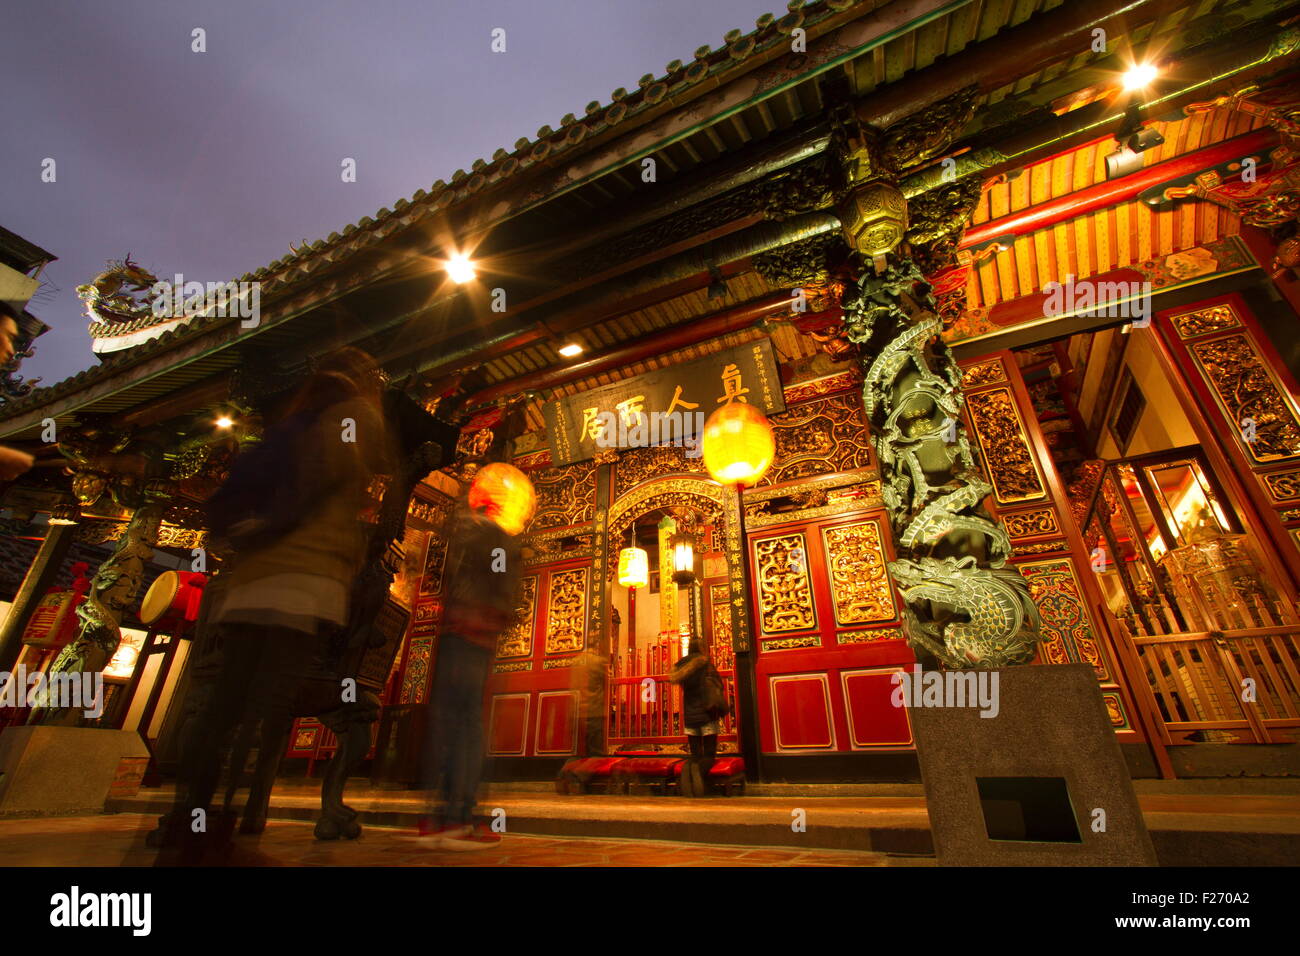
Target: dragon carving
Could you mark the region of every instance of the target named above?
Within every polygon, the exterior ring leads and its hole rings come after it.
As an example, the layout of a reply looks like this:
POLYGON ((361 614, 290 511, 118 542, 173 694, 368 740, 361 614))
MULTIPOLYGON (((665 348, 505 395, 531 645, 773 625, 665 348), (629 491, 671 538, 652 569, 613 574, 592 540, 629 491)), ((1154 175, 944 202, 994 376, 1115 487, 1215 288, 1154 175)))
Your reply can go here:
POLYGON ((85 312, 92 322, 110 324, 123 324, 154 316, 148 296, 158 278, 134 262, 129 254, 122 260, 109 260, 109 268, 95 277, 91 282, 77 287, 77 294, 86 303, 85 312))
MULTIPOLYGON (((91 673, 103 670, 116 652, 121 640, 120 620, 125 610, 136 598, 142 582, 146 563, 152 559, 166 505, 161 501, 152 501, 137 509, 111 555, 94 574, 85 601, 75 611, 81 623, 77 637, 64 648, 50 668, 50 675, 62 673, 91 673)), ((81 720, 81 710, 47 708, 48 700, 38 700, 29 722, 35 724, 77 726, 81 720)))
POLYGON ((1040 623, 1023 577, 1005 564, 1011 553, 1009 537, 981 507, 991 487, 982 478, 960 417, 963 404, 960 371, 939 334, 941 326, 930 291, 914 261, 890 258, 883 272, 864 271, 843 297, 844 336, 858 347, 866 367, 862 395, 881 469, 882 497, 890 513, 900 558, 888 566, 903 595, 909 642, 923 663, 957 667, 997 667, 1030 662, 1035 653, 1040 623))

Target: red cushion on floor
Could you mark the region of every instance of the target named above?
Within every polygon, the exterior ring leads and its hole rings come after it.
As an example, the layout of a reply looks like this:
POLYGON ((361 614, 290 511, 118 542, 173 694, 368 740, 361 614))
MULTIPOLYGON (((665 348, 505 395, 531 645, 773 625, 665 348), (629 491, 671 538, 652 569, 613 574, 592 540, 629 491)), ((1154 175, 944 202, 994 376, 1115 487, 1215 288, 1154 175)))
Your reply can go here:
POLYGON ((604 756, 600 757, 591 757, 568 761, 563 768, 562 773, 571 773, 582 776, 607 776, 615 766, 621 762, 623 758, 604 756))
POLYGON ((744 774, 744 762, 743 757, 737 756, 719 757, 708 774, 712 777, 729 777, 744 774))
POLYGON ((627 759, 621 770, 632 773, 638 776, 662 777, 673 776, 680 773, 680 766, 685 758, 680 757, 665 757, 634 759, 627 759))

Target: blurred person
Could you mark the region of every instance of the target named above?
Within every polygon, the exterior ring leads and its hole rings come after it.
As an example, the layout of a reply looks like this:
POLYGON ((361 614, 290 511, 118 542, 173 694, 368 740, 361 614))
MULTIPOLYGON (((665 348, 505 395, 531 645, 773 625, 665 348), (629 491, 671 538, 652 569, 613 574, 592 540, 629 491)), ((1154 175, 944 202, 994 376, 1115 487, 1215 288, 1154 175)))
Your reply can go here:
MULTIPOLYGON (((348 347, 327 355, 295 395, 281 420, 267 430, 261 443, 237 458, 225 485, 208 503, 209 524, 216 548, 226 545, 235 553, 204 611, 204 622, 220 655, 220 669, 189 730, 179 764, 178 801, 162 841, 171 845, 186 839, 196 810, 209 811, 226 747, 234 728, 247 718, 264 716, 304 681, 334 679, 329 663, 333 637, 347 624, 352 588, 362 568, 368 535, 360 519, 373 475, 391 471, 392 453, 383 414, 381 377, 372 359, 362 351, 348 347)), ((221 846, 234 824, 223 817, 217 834, 202 843, 221 846)))
MULTIPOLYGON (((7 301, 0 300, 0 370, 12 363, 16 354, 15 343, 20 331, 19 322, 20 312, 7 301)), ((29 454, 4 446, 0 446, 0 481, 11 481, 27 471, 33 466, 34 458, 29 454)))
POLYGON ((599 629, 593 627, 588 634, 586 647, 578 659, 573 671, 574 686, 580 706, 580 718, 585 729, 586 756, 604 755, 606 749, 605 732, 606 712, 606 687, 609 673, 610 657, 599 629))
POLYGON ((502 838, 481 822, 475 823, 473 813, 482 781, 484 754, 483 709, 484 691, 499 637, 518 621, 518 602, 522 577, 522 552, 516 536, 530 518, 503 512, 502 502, 511 493, 492 478, 505 472, 488 469, 516 469, 495 463, 484 468, 453 516, 448 532, 449 546, 444 575, 446 600, 437 651, 424 754, 423 786, 431 795, 426 814, 420 818, 416 839, 429 847, 460 851, 484 850, 499 843, 502 838))
POLYGON ((723 680, 697 637, 688 643, 688 653, 677 662, 669 677, 670 682, 679 685, 683 690, 682 720, 691 754, 683 768, 680 787, 683 796, 698 797, 706 795, 708 774, 715 762, 722 719, 729 711, 723 680))

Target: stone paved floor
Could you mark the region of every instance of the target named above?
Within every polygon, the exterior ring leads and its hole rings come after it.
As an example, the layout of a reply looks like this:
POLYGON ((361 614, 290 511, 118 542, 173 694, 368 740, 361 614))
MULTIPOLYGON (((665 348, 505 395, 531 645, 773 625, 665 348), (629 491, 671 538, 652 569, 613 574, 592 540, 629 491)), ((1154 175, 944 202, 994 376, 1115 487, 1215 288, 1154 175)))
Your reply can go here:
MULTIPOLYGON (((314 840, 311 824, 273 820, 260 839, 241 837, 234 864, 270 866, 610 866, 622 867, 889 866, 934 866, 933 859, 849 851, 726 846, 635 840, 556 838, 507 834, 499 847, 471 853, 427 849, 408 841, 409 831, 369 826, 358 841, 325 843, 314 840)), ((143 845, 144 834, 155 824, 156 816, 124 813, 95 816, 0 819, 0 866, 152 866, 156 854, 143 845)))

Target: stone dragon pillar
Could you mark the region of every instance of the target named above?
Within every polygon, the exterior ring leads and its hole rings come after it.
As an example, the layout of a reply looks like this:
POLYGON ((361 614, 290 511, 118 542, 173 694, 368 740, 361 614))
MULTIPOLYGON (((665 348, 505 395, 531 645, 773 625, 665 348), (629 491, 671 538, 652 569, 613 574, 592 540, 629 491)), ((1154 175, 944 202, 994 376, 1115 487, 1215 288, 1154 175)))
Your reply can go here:
MULTIPOLYGON (((146 565, 153 556, 164 515, 174 491, 173 484, 161 477, 161 449, 134 441, 132 434, 91 428, 62 438, 59 446, 71 464, 73 493, 83 506, 92 505, 107 493, 120 506, 131 509, 131 516, 112 553, 94 573, 86 600, 76 611, 80 624, 76 637, 64 648, 49 669, 50 676, 103 672, 121 643, 120 622, 125 611, 138 598, 146 565)), ((52 707, 49 698, 38 700, 28 723, 77 727, 82 721, 83 708, 52 707)))
MULTIPOLYGON (((898 150, 916 140, 873 130, 852 119, 839 127, 838 148, 844 174, 839 210, 845 237, 853 251, 842 285, 842 336, 855 346, 863 374, 863 401, 880 467, 883 499, 889 512, 898 557, 888 568, 903 597, 907 637, 924 667, 991 668, 1031 662, 1039 639, 1039 619, 1024 578, 1006 563, 1012 551, 1007 532, 992 520, 982 503, 992 489, 980 472, 961 417, 963 402, 960 371, 940 335, 943 323, 916 260, 952 249, 971 207, 961 210, 946 227, 910 228, 907 202, 895 183, 898 150), (924 231, 929 248, 911 245, 924 231)), ((979 182, 953 185, 952 193, 979 198, 979 182)))

